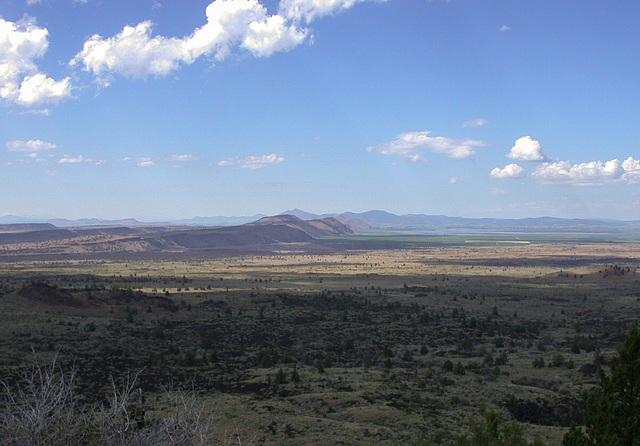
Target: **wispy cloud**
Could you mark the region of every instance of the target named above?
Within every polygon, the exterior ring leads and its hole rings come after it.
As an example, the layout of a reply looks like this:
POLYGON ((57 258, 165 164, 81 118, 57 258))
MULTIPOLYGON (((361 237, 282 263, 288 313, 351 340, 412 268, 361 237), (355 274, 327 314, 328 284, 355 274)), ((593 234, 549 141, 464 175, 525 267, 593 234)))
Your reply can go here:
POLYGON ((46 109, 31 109, 20 112, 18 113, 22 115, 29 114, 34 115, 49 116, 51 115, 51 111, 52 110, 44 108, 46 109))
POLYGON ((139 158, 136 163, 137 166, 146 168, 147 167, 152 167, 156 165, 152 158, 144 157, 143 158, 139 158))
POLYGON ((508 31, 512 29, 510 27, 506 25, 502 25, 499 30, 502 32, 508 31))
POLYGON ((100 165, 108 163, 106 160, 95 160, 91 158, 85 158, 82 154, 74 157, 66 154, 58 160, 58 164, 85 164, 100 165))
POLYGON ((81 155, 80 155, 76 157, 72 157, 68 155, 65 154, 58 162, 60 164, 74 164, 81 163, 85 161, 85 158, 81 155))
POLYGON ((473 156, 476 152, 475 148, 489 145, 485 142, 480 140, 468 139, 459 140, 440 136, 430 136, 431 131, 421 131, 417 132, 409 132, 401 134, 393 141, 366 148, 369 153, 379 153, 385 155, 397 156, 411 162, 418 162, 423 160, 425 151, 436 153, 441 153, 452 159, 457 160, 465 159, 473 156))
MULTIPOLYGON (((351 8, 356 4, 371 0, 281 0, 279 7, 279 14, 284 17, 290 20, 307 22, 308 23, 318 18, 339 13, 351 8)), ((376 0, 375 1, 383 2, 387 0, 376 0)))
POLYGON ((32 140, 26 141, 16 140, 5 143, 7 144, 5 146, 8 152, 37 152, 53 150, 59 147, 55 144, 51 143, 40 140, 32 140))
POLYGON ((507 191, 503 189, 499 188, 492 188, 491 190, 491 194, 495 196, 503 196, 507 195, 507 191))
POLYGON ((487 124, 490 122, 486 119, 480 118, 475 118, 477 119, 472 119, 467 121, 463 123, 463 127, 479 127, 487 124))
POLYGON ((197 157, 193 155, 188 154, 184 154, 178 155, 179 154, 174 154, 164 158, 165 161, 174 162, 181 162, 196 161, 201 159, 201 157, 197 157))
POLYGON ((217 163, 218 166, 231 166, 235 165, 247 169, 258 169, 282 163, 286 161, 285 158, 276 154, 270 154, 268 155, 257 156, 237 157, 227 158, 222 160, 217 163))

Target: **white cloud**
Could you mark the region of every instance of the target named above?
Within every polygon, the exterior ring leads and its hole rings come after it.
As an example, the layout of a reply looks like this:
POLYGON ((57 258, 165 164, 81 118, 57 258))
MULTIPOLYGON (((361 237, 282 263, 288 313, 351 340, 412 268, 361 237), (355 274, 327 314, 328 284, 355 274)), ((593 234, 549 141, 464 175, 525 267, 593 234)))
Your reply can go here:
POLYGON ((65 154, 58 162, 60 164, 76 164, 81 163, 86 161, 86 159, 81 155, 80 155, 76 157, 72 157, 68 155, 65 154))
POLYGON ((155 163, 152 158, 148 158, 147 157, 138 159, 136 165, 139 167, 151 167, 155 166, 155 163))
POLYGON ((625 161, 622 162, 622 166, 624 170, 624 174, 622 176, 622 180, 628 183, 632 184, 640 182, 640 160, 637 160, 632 157, 628 157, 625 161))
POLYGON ((99 165, 106 164, 109 162, 106 160, 95 160, 91 158, 85 158, 82 154, 76 157, 72 157, 66 154, 59 160, 58 159, 58 164, 89 164, 98 166, 99 165))
POLYGON ((13 141, 7 142, 5 146, 7 151, 14 152, 36 152, 52 150, 58 147, 57 145, 47 142, 40 140, 35 140, 23 141, 17 140, 13 141))
POLYGON ((499 29, 501 32, 508 31, 512 28, 508 27, 510 26, 504 25, 499 29))
POLYGON ((636 160, 632 157, 628 157, 625 161, 621 162, 617 159, 606 161, 595 161, 583 163, 573 164, 568 161, 562 161, 542 164, 532 173, 532 177, 534 177, 546 184, 554 183, 587 186, 592 185, 598 185, 615 182, 626 183, 631 184, 640 182, 640 160, 636 160))
MULTIPOLYGON (((298 21, 304 21, 308 23, 317 18, 338 13, 348 9, 356 4, 369 0, 281 0, 279 7, 279 14, 291 20, 298 21)), ((385 0, 374 0, 377 1, 387 1, 385 0)))
POLYGON ((51 110, 46 108, 44 109, 33 109, 20 112, 19 114, 30 114, 35 115, 48 116, 51 114, 51 110))
POLYGON ((198 157, 188 154, 184 154, 180 155, 175 154, 169 156, 164 159, 167 161, 174 162, 178 162, 195 161, 200 159, 202 158, 198 157))
POLYGON ((44 0, 26 0, 26 5, 29 6, 30 6, 41 3, 44 0))
POLYGON ((537 162, 548 161, 551 159, 547 155, 543 154, 541 145, 538 141, 533 139, 529 136, 523 136, 516 141, 510 152, 507 156, 512 159, 522 161, 533 161, 537 162))
POLYGON ((502 179, 517 178, 524 176, 524 168, 523 168, 517 164, 513 163, 501 168, 497 167, 493 169, 490 173, 490 177, 498 179, 502 179))
POLYGON ((85 70, 93 73, 104 87, 109 85, 114 74, 135 79, 144 79, 150 76, 165 76, 178 69, 181 64, 190 64, 202 56, 211 56, 218 60, 223 60, 230 54, 234 46, 245 49, 255 56, 268 56, 277 51, 288 51, 303 42, 307 36, 307 31, 286 22, 285 18, 277 15, 269 16, 266 8, 256 0, 215 0, 206 7, 207 23, 194 31, 191 35, 183 38, 152 37, 152 23, 147 21, 134 26, 127 26, 116 36, 107 39, 96 34, 85 42, 83 49, 71 60, 71 65, 82 65, 85 70))
POLYGON ((457 184, 459 180, 459 178, 457 177, 451 177, 449 182, 451 183, 449 184, 457 184))
POLYGON ((291 50, 301 43, 307 37, 308 31, 300 29, 294 26, 287 25, 284 18, 277 15, 273 15, 261 21, 255 21, 250 23, 248 29, 241 46, 251 52, 256 56, 269 56, 275 52, 291 50))
POLYGON ((152 35, 153 23, 146 21, 134 26, 126 26, 116 36, 105 38, 96 34, 85 42, 82 50, 71 60, 70 65, 79 66, 95 75, 99 84, 109 86, 115 75, 136 79, 145 79, 151 76, 166 76, 175 71, 182 65, 191 63, 204 55, 220 61, 228 57, 236 47, 258 57, 267 57, 276 52, 289 51, 302 43, 309 37, 310 31, 300 24, 328 15, 338 13, 364 1, 387 1, 383 0, 281 0, 277 14, 269 15, 267 9, 257 0, 215 0, 206 7, 207 23, 196 29, 189 35, 181 38, 152 35))
POLYGON ((0 97, 8 102, 27 107, 37 106, 46 103, 56 104, 71 97, 70 77, 57 81, 39 72, 35 60, 42 57, 48 49, 48 30, 37 26, 34 19, 27 17, 14 23, 0 19, 0 97))
POLYGON ((491 193, 492 195, 497 196, 503 196, 507 195, 507 191, 503 189, 499 188, 492 188, 491 193))
POLYGON ((227 166, 236 165, 246 169, 258 169, 273 165, 279 164, 285 162, 285 158, 275 154, 268 155, 240 157, 229 158, 222 160, 217 163, 218 166, 227 166))
POLYGON ((159 76, 167 75, 177 68, 180 61, 190 62, 188 54, 183 51, 179 40, 161 37, 151 38, 151 22, 143 22, 134 27, 126 26, 120 34, 105 40, 101 36, 95 35, 85 42, 83 50, 74 57, 71 64, 83 63, 85 70, 95 73, 103 86, 109 85, 111 73, 117 73, 128 78, 146 78, 150 75, 159 76))
POLYGON ((463 123, 463 127, 479 127, 485 125, 489 122, 487 119, 479 118, 475 118, 477 119, 472 119, 463 123))
POLYGON ((21 84, 18 96, 15 101, 19 104, 27 107, 40 105, 44 103, 50 103, 57 104, 71 96, 70 91, 70 79, 66 78, 61 81, 56 81, 41 73, 38 73, 32 76, 25 76, 21 84))
POLYGON ((398 156, 412 162, 417 162, 423 160, 423 154, 424 150, 436 153, 442 153, 452 159, 458 160, 468 158, 472 156, 476 153, 475 148, 488 145, 484 141, 469 139, 458 140, 445 137, 436 137, 430 136, 431 131, 422 131, 418 132, 409 132, 398 135, 396 140, 367 148, 367 152, 398 156))

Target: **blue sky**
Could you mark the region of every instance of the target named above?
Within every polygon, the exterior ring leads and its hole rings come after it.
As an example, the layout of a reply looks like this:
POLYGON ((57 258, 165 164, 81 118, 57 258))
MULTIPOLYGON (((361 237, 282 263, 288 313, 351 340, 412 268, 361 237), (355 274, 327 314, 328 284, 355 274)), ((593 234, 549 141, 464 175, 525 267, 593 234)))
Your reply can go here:
POLYGON ((197 216, 275 214, 295 207, 318 213, 382 209, 399 214, 418 213, 473 217, 518 217, 539 216, 640 219, 640 2, 501 0, 228 0, 204 1, 136 0, 1 0, 0 11, 0 214, 45 218, 136 218, 147 221, 197 216))

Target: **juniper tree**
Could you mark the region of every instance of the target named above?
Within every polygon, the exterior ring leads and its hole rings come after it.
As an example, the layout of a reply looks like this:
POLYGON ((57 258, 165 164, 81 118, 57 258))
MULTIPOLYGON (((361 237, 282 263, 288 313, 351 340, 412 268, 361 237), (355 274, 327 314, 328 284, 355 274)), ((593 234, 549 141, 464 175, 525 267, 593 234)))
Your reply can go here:
POLYGON ((584 413, 584 430, 574 425, 563 438, 563 446, 640 446, 640 440, 640 369, 640 329, 634 324, 630 329, 625 342, 619 345, 617 356, 610 360, 610 375, 601 369, 599 371, 601 390, 584 393, 584 398, 586 409, 584 413))

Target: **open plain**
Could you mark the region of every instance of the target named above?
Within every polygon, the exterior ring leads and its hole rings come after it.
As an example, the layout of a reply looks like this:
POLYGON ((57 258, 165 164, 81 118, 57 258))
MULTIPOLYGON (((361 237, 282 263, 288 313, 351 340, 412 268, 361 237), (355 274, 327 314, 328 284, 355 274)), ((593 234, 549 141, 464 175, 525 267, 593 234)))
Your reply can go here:
POLYGON ((408 236, 354 236, 318 239, 311 243, 279 244, 231 254, 225 251, 141 257, 129 256, 10 260, 0 263, 0 374, 10 384, 34 352, 44 361, 56 355, 65 369, 77 368, 78 391, 88 405, 103 400, 109 392, 110 375, 117 381, 135 373, 149 413, 162 408, 159 396, 165 387, 193 390, 215 420, 221 437, 236 430, 245 441, 260 445, 411 444, 449 444, 464 436, 486 408, 496 410, 504 420, 518 422, 527 437, 539 436, 544 444, 558 445, 569 424, 581 421, 582 392, 597 386, 596 368, 605 366, 630 324, 640 317, 640 244, 636 238, 511 236, 443 237, 408 236))

